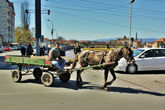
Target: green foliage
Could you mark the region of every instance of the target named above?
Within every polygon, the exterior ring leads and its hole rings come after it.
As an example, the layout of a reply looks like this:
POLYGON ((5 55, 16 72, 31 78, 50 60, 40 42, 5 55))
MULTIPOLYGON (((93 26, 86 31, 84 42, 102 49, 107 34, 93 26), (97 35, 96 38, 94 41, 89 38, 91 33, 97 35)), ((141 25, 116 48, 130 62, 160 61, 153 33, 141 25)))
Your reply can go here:
POLYGON ((27 28, 21 27, 20 26, 16 28, 15 31, 15 42, 21 44, 19 45, 30 43, 32 43, 31 39, 31 35, 30 30, 26 29, 27 28))

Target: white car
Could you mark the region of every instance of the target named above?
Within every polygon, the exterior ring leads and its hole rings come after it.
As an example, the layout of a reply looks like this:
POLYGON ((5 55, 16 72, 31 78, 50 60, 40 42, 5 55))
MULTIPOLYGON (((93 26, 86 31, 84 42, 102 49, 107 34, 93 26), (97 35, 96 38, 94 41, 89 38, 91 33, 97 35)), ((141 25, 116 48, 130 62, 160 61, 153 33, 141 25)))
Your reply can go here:
POLYGON ((161 70, 165 70, 165 48, 138 48, 140 49, 136 49, 133 51, 133 55, 135 60, 135 64, 128 64, 126 60, 127 59, 122 58, 119 60, 118 65, 115 69, 115 71, 123 71, 129 73, 136 73, 138 71, 144 71, 161 70))

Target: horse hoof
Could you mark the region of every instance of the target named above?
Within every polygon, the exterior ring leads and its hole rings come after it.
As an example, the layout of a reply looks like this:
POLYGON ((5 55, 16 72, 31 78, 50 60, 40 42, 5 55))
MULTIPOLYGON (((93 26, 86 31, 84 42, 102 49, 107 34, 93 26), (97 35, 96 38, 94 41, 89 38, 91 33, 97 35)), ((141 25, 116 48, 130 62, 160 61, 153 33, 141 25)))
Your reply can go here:
POLYGON ((105 87, 104 90, 108 92, 109 92, 109 91, 108 87, 105 87))
POLYGON ((103 88, 106 88, 107 87, 106 83, 104 86, 103 84, 103 88))

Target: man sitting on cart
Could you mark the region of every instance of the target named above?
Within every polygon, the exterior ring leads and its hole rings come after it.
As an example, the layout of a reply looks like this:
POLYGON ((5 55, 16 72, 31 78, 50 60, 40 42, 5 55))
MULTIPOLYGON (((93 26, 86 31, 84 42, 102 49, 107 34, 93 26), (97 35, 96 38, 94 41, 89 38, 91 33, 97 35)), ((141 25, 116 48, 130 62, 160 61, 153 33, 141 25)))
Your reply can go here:
POLYGON ((52 64, 53 65, 59 69, 59 71, 63 71, 62 70, 66 62, 65 61, 61 56, 60 53, 60 45, 61 44, 57 43, 56 42, 55 47, 52 48, 49 52, 48 57, 52 64))

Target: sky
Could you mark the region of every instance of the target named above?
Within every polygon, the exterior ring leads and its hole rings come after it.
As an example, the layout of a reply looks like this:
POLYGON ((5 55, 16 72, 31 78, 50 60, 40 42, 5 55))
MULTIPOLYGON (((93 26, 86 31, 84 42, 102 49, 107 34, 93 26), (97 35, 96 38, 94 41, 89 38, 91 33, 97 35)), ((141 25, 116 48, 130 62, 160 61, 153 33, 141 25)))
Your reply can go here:
MULTIPOLYGON (((88 40, 107 39, 111 38, 112 39, 125 36, 129 37, 130 27, 129 28, 130 22, 130 0, 41 0, 42 10, 46 10, 50 10, 50 15, 46 14, 46 11, 42 11, 42 35, 47 38, 51 39, 52 37, 51 33, 52 25, 54 25, 55 33, 53 37, 61 36, 68 40, 70 39, 81 40, 88 40)), ((132 37, 135 37, 137 31, 138 38, 161 38, 165 37, 165 0, 136 0, 132 5, 132 18, 131 33, 132 37)), ((9 0, 14 3, 15 11, 16 15, 15 22, 16 27, 21 24, 20 19, 20 8, 21 2, 25 1, 29 3, 28 10, 35 10, 35 0, 9 0)), ((30 13, 30 27, 31 29, 35 27, 35 13, 30 13)))

